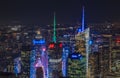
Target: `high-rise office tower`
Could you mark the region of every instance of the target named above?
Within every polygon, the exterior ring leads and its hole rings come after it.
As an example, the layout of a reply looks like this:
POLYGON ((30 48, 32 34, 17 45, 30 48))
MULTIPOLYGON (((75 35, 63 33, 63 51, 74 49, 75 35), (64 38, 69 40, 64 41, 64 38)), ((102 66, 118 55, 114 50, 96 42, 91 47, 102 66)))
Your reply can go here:
POLYGON ((84 13, 84 8, 83 6, 82 20, 82 26, 77 29, 77 33, 75 35, 75 49, 74 53, 78 53, 82 55, 83 56, 79 63, 80 63, 81 75, 80 77, 84 77, 82 78, 86 77, 89 78, 89 60, 90 46, 89 42, 90 40, 90 28, 85 28, 84 17, 85 16, 84 13))
POLYGON ((33 40, 33 47, 31 48, 33 48, 31 53, 30 56, 31 54, 30 61, 30 78, 48 78, 48 58, 46 49, 46 45, 45 40, 42 36, 40 32, 39 31, 33 40))
POLYGON ((55 12, 54 15, 54 19, 53 26, 54 24, 53 35, 53 41, 50 42, 48 46, 48 55, 49 59, 48 60, 49 66, 48 64, 49 72, 49 78, 59 78, 62 74, 62 43, 58 41, 57 42, 56 35, 56 23, 55 12))
POLYGON ((81 60, 83 58, 82 55, 80 53, 73 53, 69 55, 69 57, 68 57, 68 68, 67 68, 67 76, 68 78, 84 78, 85 76, 84 74, 85 74, 85 70, 84 70, 84 67, 83 64, 81 63, 83 60, 81 60), (82 66, 81 65, 82 65, 82 66), (83 67, 82 66, 83 66, 83 67), (83 73, 84 72, 84 73, 83 73))

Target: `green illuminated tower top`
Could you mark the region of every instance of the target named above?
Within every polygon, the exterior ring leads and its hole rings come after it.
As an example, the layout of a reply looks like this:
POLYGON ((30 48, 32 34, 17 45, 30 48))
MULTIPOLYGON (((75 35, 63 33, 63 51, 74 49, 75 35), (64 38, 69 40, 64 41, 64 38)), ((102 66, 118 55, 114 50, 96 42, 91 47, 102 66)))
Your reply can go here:
POLYGON ((54 16, 53 27, 54 25, 53 34, 53 42, 57 43, 56 42, 56 18, 55 13, 54 11, 54 16))

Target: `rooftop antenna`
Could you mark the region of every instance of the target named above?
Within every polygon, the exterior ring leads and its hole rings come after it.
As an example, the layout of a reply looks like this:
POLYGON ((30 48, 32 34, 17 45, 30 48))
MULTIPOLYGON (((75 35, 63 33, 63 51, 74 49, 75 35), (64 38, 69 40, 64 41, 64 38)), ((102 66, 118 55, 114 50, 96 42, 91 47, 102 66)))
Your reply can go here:
POLYGON ((83 32, 85 28, 84 19, 84 7, 83 5, 82 16, 82 30, 83 32))
POLYGON ((57 43, 56 42, 56 15, 54 11, 54 17, 53 24, 54 28, 53 31, 53 42, 57 43))

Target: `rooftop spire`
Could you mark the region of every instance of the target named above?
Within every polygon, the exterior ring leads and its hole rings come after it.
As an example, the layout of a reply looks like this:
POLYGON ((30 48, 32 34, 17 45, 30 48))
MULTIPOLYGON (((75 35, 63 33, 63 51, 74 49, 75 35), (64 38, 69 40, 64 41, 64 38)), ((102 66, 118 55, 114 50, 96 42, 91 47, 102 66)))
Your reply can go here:
POLYGON ((84 7, 83 5, 82 16, 82 30, 83 32, 85 28, 84 21, 84 7))
POLYGON ((57 43, 56 42, 56 15, 54 11, 54 19, 53 24, 54 28, 53 31, 53 42, 57 43))

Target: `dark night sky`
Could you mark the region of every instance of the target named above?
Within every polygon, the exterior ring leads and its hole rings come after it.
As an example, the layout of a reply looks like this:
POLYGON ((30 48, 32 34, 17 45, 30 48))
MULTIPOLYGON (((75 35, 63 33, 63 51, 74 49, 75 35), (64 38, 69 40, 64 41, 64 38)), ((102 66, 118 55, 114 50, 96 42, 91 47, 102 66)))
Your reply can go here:
POLYGON ((29 24, 52 24, 53 22, 53 14, 54 10, 56 12, 57 22, 58 23, 71 24, 78 22, 78 21, 81 22, 81 17, 82 7, 83 3, 85 7, 85 21, 91 23, 97 22, 112 21, 120 20, 120 1, 118 0, 0 0, 0 23, 10 23, 19 22, 29 24))

